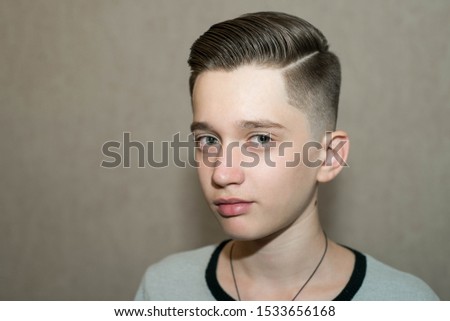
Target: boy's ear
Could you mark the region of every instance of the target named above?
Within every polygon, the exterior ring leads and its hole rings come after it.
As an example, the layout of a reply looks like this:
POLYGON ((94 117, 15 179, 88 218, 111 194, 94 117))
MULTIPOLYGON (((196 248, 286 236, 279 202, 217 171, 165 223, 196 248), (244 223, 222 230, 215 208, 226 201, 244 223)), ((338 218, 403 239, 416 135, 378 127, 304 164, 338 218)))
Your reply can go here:
POLYGON ((324 183, 324 182, 328 182, 335 178, 344 167, 348 167, 347 161, 348 157, 349 149, 349 138, 347 134, 343 131, 335 131, 333 132, 327 132, 325 136, 322 141, 322 145, 324 148, 321 152, 321 159, 323 159, 323 162, 318 171, 317 176, 317 181, 324 183))

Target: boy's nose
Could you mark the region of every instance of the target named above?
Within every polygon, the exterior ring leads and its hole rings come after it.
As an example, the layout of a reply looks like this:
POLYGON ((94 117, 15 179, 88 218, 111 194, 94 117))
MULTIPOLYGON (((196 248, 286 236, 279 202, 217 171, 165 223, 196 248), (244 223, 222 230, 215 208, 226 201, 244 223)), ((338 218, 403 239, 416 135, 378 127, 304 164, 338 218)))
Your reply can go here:
POLYGON ((242 184, 245 178, 243 169, 241 166, 241 153, 238 142, 234 142, 226 145, 222 145, 222 155, 216 159, 216 162, 213 173, 212 178, 213 183, 219 186, 224 187, 228 185, 235 184, 242 184))

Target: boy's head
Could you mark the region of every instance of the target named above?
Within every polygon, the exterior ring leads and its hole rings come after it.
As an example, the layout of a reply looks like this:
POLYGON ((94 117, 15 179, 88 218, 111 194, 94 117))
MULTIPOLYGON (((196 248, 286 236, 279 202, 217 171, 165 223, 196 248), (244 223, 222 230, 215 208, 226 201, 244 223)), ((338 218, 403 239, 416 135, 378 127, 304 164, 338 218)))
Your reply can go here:
POLYGON ((319 139, 324 135, 325 131, 333 131, 336 125, 341 77, 340 64, 337 56, 328 50, 328 44, 326 39, 320 31, 306 21, 297 17, 283 13, 269 12, 261 12, 244 15, 234 19, 215 24, 193 44, 188 62, 191 68, 190 85, 190 91, 192 95, 197 78, 202 72, 218 70, 230 71, 246 65, 254 65, 271 68, 280 69, 283 75, 290 104, 298 108, 306 114, 310 124, 312 135, 319 139))
POLYGON ((334 131, 339 94, 340 74, 339 63, 335 55, 327 51, 326 40, 318 30, 301 19, 281 13, 255 13, 215 25, 194 43, 189 61, 192 71, 190 82, 193 112, 193 121, 191 127, 196 143, 196 155, 199 179, 207 202, 228 235, 241 239, 260 239, 283 232, 296 222, 313 222, 317 210, 317 183, 331 181, 340 171, 346 159, 349 145, 342 142, 348 137, 344 131, 334 131), (324 135, 324 131, 333 131, 328 135, 324 135))

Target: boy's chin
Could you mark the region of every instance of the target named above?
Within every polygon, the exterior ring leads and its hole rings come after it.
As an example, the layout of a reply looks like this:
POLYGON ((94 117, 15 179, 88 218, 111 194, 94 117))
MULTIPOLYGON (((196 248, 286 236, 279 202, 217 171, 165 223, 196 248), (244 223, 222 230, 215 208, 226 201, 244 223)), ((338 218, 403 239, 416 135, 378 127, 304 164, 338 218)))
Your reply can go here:
POLYGON ((230 228, 229 226, 223 226, 222 224, 222 229, 227 236, 231 239, 238 241, 262 241, 262 240, 270 238, 269 237, 274 234, 268 233, 263 233, 257 230, 243 229, 230 228))

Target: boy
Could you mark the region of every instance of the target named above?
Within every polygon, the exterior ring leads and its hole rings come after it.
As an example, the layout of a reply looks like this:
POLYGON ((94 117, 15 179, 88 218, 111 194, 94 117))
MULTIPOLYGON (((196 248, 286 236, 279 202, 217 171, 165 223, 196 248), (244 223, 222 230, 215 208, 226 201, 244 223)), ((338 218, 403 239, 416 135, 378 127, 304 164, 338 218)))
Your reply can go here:
POLYGON ((136 296, 137 300, 436 300, 438 296, 424 283, 415 277, 389 267, 371 257, 349 248, 344 247, 328 239, 320 224, 317 206, 318 184, 332 180, 345 166, 349 148, 347 133, 335 129, 340 87, 340 65, 337 57, 329 51, 327 41, 320 31, 302 19, 282 13, 263 12, 246 15, 214 25, 193 44, 189 60, 191 71, 190 84, 193 112, 192 131, 195 137, 199 179, 207 202, 224 230, 232 239, 217 246, 208 246, 200 249, 171 256, 152 266, 148 269, 136 296))

